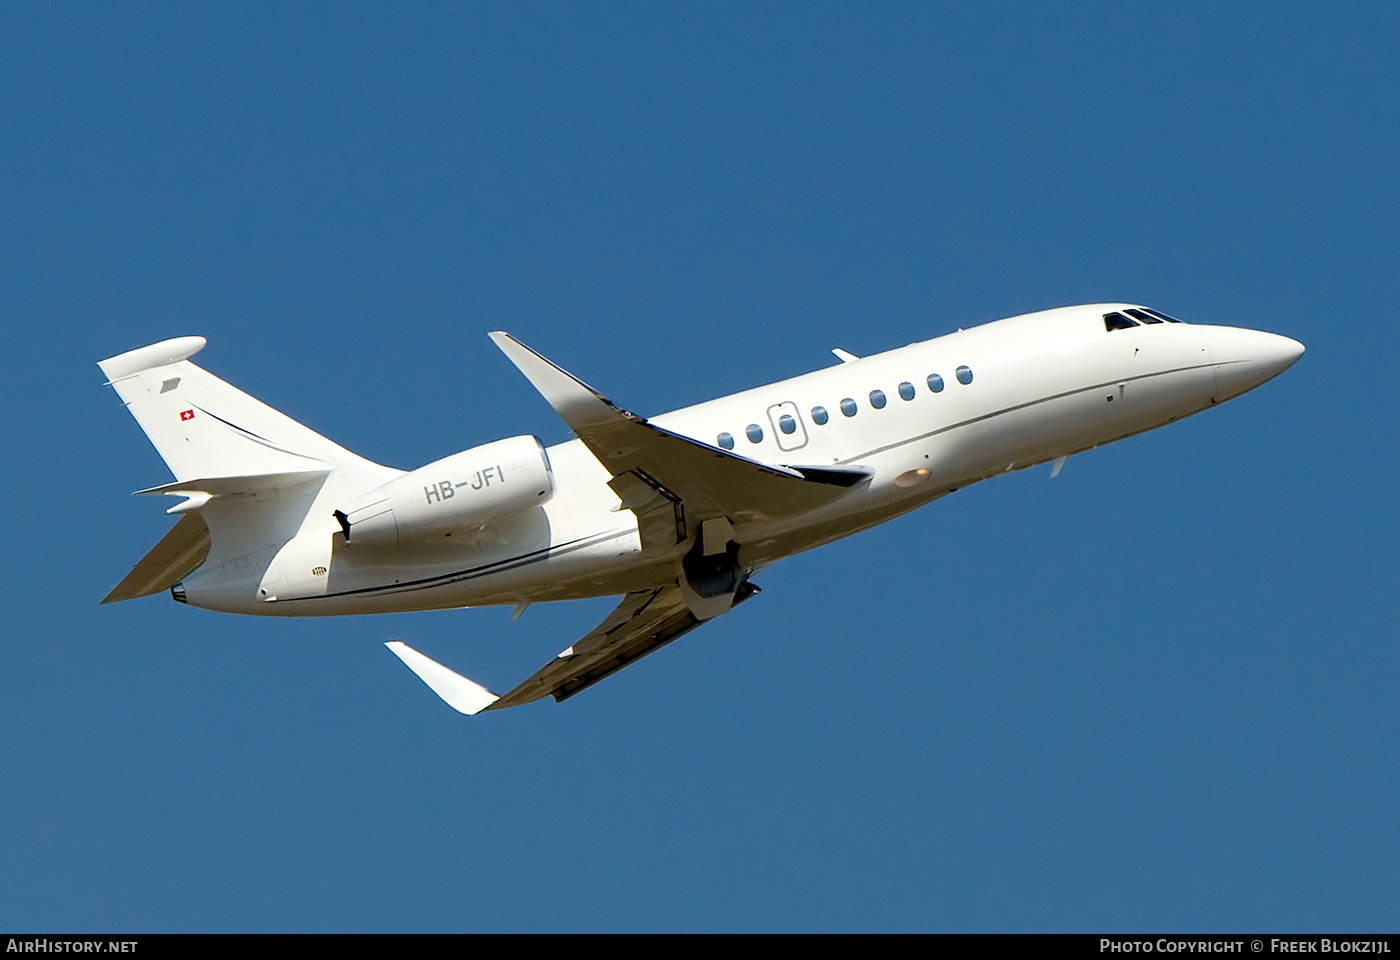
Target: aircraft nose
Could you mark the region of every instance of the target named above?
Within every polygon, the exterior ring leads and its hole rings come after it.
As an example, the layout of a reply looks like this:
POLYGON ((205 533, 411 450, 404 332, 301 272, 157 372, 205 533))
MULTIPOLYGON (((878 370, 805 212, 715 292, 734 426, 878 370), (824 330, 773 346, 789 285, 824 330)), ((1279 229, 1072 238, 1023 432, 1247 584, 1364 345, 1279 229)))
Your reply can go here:
POLYGON ((1292 365, 1304 354, 1304 344, 1290 338, 1261 331, 1228 327, 1211 328, 1208 338, 1211 355, 1215 363, 1218 400, 1223 401, 1244 393, 1272 379, 1292 365))

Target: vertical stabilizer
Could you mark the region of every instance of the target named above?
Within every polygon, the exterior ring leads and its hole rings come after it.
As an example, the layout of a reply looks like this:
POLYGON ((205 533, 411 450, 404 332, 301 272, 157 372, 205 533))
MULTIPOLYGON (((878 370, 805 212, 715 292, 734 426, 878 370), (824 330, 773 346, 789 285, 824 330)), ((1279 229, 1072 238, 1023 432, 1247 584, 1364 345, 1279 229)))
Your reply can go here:
POLYGON ((174 475, 176 481, 138 492, 181 496, 186 499, 168 512, 181 514, 183 519, 108 596, 108 602, 149 594, 182 579, 186 583, 180 597, 204 596, 199 606, 245 596, 267 600, 324 594, 331 564, 334 503, 384 483, 401 473, 361 458, 195 365, 188 359, 205 346, 203 337, 184 337, 153 344, 99 362, 100 368, 174 475))
POLYGON ((204 337, 182 337, 147 346, 98 362, 113 387, 178 480, 290 473, 328 467, 367 467, 377 473, 383 470, 200 368, 187 359, 205 346, 204 337))

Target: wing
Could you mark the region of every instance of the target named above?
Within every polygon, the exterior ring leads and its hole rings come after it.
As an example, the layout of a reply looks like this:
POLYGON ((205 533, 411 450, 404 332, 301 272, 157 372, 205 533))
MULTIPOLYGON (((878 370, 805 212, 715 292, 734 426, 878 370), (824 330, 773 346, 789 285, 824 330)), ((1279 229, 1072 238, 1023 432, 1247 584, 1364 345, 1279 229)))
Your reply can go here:
MULTIPOLYGON (((673 548, 704 532, 697 548, 703 557, 722 555, 735 546, 729 537, 734 527, 793 516, 833 503, 870 477, 861 469, 792 467, 759 462, 669 431, 619 407, 576 378, 501 331, 491 333, 492 340, 525 375, 612 476, 609 484, 626 508, 636 513, 644 550, 673 548)), ((600 625, 515 688, 501 697, 396 641, 388 646, 431 688, 458 711, 469 714, 528 703, 549 696, 561 702, 760 592, 742 577, 733 592, 699 597, 701 605, 722 599, 722 608, 698 616, 679 579, 628 594, 600 625)))
MULTIPOLYGON (((561 702, 703 624, 688 610, 676 583, 649 590, 629 593, 598 627, 559 655, 510 692, 498 698, 484 688, 395 640, 387 644, 441 698, 460 712, 469 714, 523 704, 550 696, 561 702)), ((735 599, 735 605, 759 593, 758 588, 746 582, 741 586, 735 599)))
MULTIPOLYGON (((678 586, 673 583, 649 590, 630 593, 595 629, 489 707, 495 709, 527 703, 548 695, 561 702, 701 625, 685 604, 678 586)), ((744 583, 735 599, 735 605, 760 592, 755 585, 744 583)))
POLYGON ((610 484, 626 508, 637 513, 644 546, 681 544, 700 520, 726 516, 735 527, 804 513, 837 500, 870 476, 860 469, 790 467, 761 463, 661 428, 634 414, 621 409, 593 389, 505 333, 492 332, 493 341, 539 391, 613 477, 610 484))

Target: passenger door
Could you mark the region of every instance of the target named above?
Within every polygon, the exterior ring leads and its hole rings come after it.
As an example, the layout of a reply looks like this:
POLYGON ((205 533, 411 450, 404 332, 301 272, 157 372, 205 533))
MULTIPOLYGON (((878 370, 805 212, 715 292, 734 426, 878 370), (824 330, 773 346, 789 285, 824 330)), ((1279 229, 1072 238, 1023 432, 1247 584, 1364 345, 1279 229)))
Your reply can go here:
POLYGON ((795 403, 785 402, 768 407, 767 414, 779 448, 784 451, 792 451, 800 449, 808 443, 808 437, 803 420, 795 403))

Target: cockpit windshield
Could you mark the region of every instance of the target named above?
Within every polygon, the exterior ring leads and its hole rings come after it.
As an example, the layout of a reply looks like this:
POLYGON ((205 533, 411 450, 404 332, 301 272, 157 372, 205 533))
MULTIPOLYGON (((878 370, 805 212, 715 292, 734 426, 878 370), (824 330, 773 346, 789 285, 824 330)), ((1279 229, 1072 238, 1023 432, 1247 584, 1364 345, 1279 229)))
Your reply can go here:
POLYGON ((1127 308, 1120 312, 1116 311, 1103 315, 1104 324, 1106 331, 1122 330, 1146 324, 1177 323, 1185 322, 1160 312, 1146 308, 1127 308))

